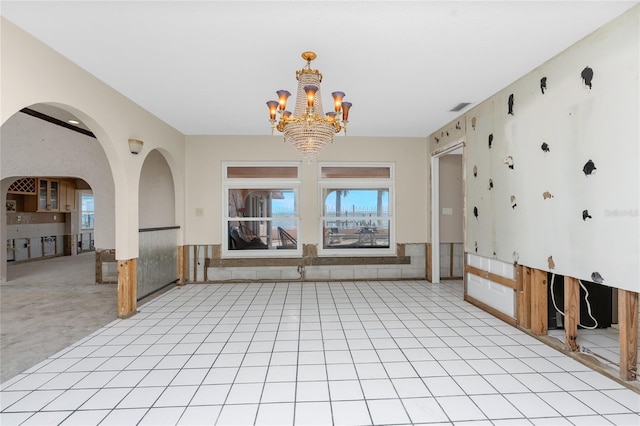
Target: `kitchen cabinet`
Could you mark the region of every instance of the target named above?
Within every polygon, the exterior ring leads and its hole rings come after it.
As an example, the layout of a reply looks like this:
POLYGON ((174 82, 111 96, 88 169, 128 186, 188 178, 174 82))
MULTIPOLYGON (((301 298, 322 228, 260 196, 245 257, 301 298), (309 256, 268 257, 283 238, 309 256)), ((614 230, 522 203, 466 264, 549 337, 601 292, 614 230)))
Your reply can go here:
POLYGON ((36 181, 36 195, 25 195, 24 204, 25 211, 38 212, 70 212, 76 210, 75 194, 76 190, 76 185, 74 180, 69 179, 47 178, 38 178, 36 181))

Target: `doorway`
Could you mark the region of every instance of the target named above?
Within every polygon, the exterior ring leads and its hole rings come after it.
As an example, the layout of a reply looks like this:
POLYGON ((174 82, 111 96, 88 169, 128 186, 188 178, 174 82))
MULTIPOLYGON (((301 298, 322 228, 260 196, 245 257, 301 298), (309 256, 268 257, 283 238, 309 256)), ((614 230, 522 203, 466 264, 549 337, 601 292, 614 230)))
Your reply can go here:
POLYGON ((431 155, 431 245, 431 255, 432 283, 439 283, 443 277, 454 278, 458 271, 463 275, 464 238, 464 222, 465 218, 464 197, 464 140, 462 139, 449 144, 431 155), (459 175, 453 178, 460 181, 451 182, 452 172, 459 175), (442 251, 441 243, 445 243, 445 250, 449 250, 448 254, 442 251), (449 276, 442 274, 445 270, 451 271, 449 276))

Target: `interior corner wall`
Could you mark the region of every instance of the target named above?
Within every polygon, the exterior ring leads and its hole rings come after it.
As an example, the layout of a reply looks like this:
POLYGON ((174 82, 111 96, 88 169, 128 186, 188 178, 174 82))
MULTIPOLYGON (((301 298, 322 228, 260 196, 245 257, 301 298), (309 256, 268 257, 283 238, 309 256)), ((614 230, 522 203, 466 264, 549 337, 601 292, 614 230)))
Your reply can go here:
MULTIPOLYGON (((466 251, 508 262, 516 261, 530 267, 637 292, 640 288, 639 199, 640 195, 639 148, 639 62, 640 6, 636 6, 461 116, 466 128, 466 251)), ((429 136, 431 152, 437 148, 448 126, 429 136)))
MULTIPOLYGON (((429 237, 428 202, 429 164, 427 155, 426 138, 376 138, 336 136, 334 142, 325 148, 312 163, 303 162, 293 147, 283 142, 282 136, 186 136, 186 143, 186 244, 222 244, 222 217, 222 162, 246 161, 257 162, 299 161, 301 166, 302 188, 300 195, 302 242, 306 244, 318 244, 319 197, 318 190, 318 162, 393 162, 395 166, 395 203, 396 243, 425 243, 429 237)), ((269 132, 267 124, 264 132, 269 132)))

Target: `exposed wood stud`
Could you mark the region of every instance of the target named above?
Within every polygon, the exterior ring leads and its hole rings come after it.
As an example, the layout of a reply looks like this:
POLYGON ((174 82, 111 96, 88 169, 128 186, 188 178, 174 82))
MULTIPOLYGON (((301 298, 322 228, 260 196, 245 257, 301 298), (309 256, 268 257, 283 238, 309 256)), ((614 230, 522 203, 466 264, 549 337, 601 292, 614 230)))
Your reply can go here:
POLYGON ((430 243, 427 243, 426 248, 426 279, 430 282, 432 282, 432 276, 433 278, 432 269, 433 268, 432 261, 432 247, 430 243))
POLYGON ((178 280, 178 285, 184 285, 186 281, 185 278, 186 265, 185 258, 185 253, 186 249, 184 245, 180 245, 182 246, 178 246, 177 258, 178 266, 177 264, 178 280))
POLYGON ((198 282, 197 278, 198 254, 198 246, 194 244, 193 249, 193 282, 198 282))
POLYGON ((625 290, 619 289, 618 294, 619 323, 620 335, 620 378, 626 381, 634 381, 637 377, 637 364, 638 360, 637 356, 638 348, 638 293, 625 290))
POLYGON ((516 270, 517 312, 518 326, 525 329, 531 329, 531 268, 521 265, 517 265, 516 270))
POLYGON ((118 260, 118 316, 121 318, 126 318, 136 313, 137 305, 137 259, 124 260, 118 260))
POLYGON ((548 328, 548 286, 547 273, 548 272, 536 269, 532 269, 531 290, 531 332, 536 335, 546 335, 548 328))
POLYGON ((208 276, 209 256, 209 246, 205 244, 204 249, 204 259, 203 278, 204 282, 208 282, 208 276))
POLYGON ((515 290, 516 288, 516 280, 512 279, 499 275, 474 267, 470 265, 465 265, 465 271, 472 274, 488 280, 508 287, 515 290))
POLYGON ((454 272, 453 274, 454 266, 454 243, 449 243, 450 245, 450 253, 449 272, 449 277, 454 277, 454 272))
POLYGON ((580 316, 580 303, 579 301, 580 287, 578 279, 565 276, 564 279, 564 310, 565 350, 570 351, 576 351, 580 348, 576 341, 580 316))

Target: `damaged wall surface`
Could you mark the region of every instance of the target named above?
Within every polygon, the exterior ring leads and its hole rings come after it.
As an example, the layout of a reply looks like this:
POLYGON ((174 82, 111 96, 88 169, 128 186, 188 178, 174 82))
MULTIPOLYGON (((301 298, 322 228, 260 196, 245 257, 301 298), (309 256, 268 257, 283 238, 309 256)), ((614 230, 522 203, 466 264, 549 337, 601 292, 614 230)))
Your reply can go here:
POLYGON ((465 138, 466 194, 466 220, 465 251, 485 257, 501 260, 636 292, 640 290, 639 203, 640 190, 639 155, 639 35, 640 7, 636 6, 625 14, 608 24, 429 136, 430 153, 453 141, 465 138))

